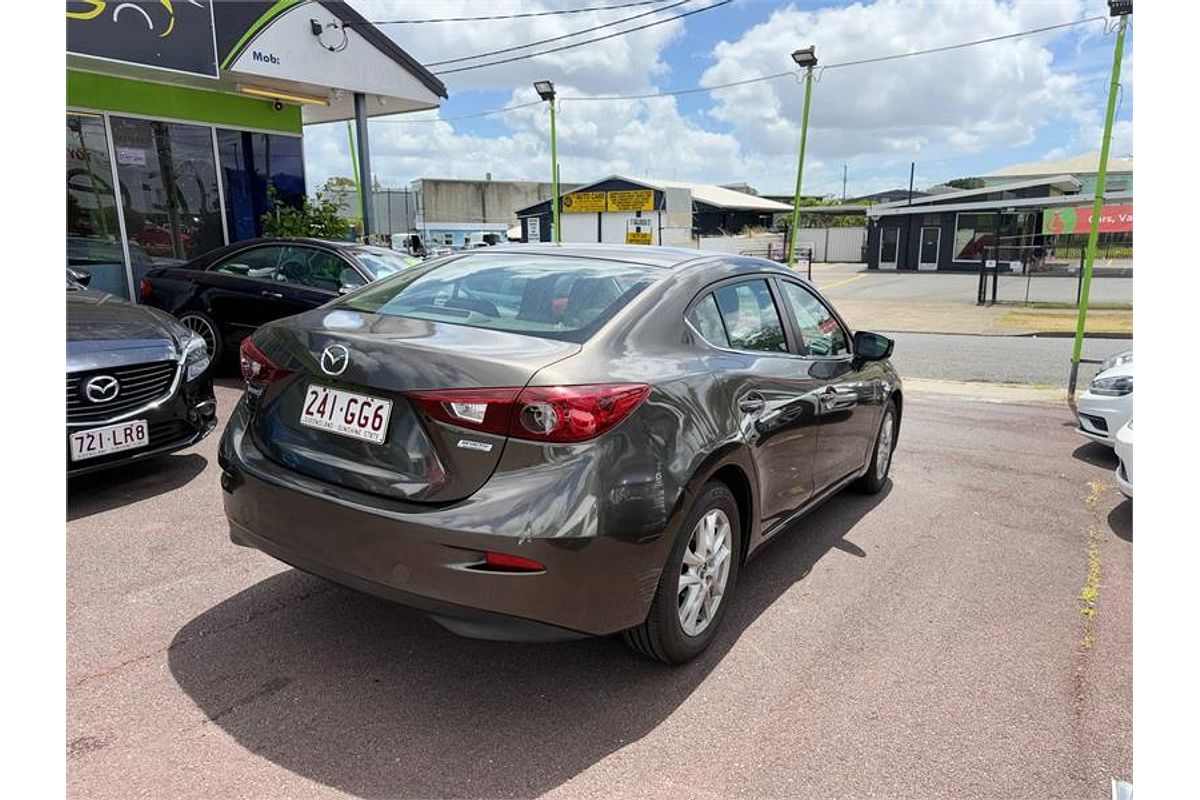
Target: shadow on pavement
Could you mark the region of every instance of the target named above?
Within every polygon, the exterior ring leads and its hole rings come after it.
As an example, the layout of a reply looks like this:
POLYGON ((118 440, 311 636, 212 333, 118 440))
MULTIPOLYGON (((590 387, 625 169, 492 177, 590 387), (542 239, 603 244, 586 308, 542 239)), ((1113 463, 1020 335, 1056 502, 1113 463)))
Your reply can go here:
POLYGON ((1117 466, 1117 459, 1113 449, 1095 442, 1088 441, 1075 449, 1072 453, 1073 457, 1092 466, 1114 471, 1117 466))
POLYGON ((169 667, 176 681, 212 722, 252 752, 302 776, 359 797, 533 796, 558 786, 606 756, 652 731, 689 697, 750 625, 834 547, 864 558, 867 553, 844 538, 890 491, 891 484, 879 496, 839 495, 783 533, 744 569, 721 630, 711 648, 693 663, 676 668, 640 659, 617 636, 554 644, 497 643, 456 638, 420 614, 292 570, 264 580, 194 618, 177 633, 169 649, 169 667))
POLYGON ((206 458, 194 452, 167 455, 104 471, 69 479, 67 489, 67 520, 71 521, 166 493, 182 487, 202 472, 208 463, 206 458))
POLYGON ((1133 541, 1133 505, 1131 499, 1126 498, 1111 510, 1107 518, 1110 529, 1118 538, 1131 542, 1133 541))

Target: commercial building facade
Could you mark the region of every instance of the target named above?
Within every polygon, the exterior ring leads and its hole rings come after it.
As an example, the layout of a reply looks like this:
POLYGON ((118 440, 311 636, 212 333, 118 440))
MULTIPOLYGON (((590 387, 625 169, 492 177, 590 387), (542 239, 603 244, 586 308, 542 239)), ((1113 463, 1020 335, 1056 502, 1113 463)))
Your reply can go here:
MULTIPOLYGON (((773 215, 791 211, 791 206, 765 198, 714 185, 613 176, 562 193, 559 215, 563 242, 637 243, 651 245, 693 246, 695 237, 739 232, 747 228, 771 228, 773 215)), ((522 226, 522 241, 552 241, 552 201, 548 199, 516 211, 522 226)))
MULTIPOLYGON (((1080 182, 1068 174, 929 196, 916 200, 868 206, 867 263, 869 269, 965 271, 979 270, 981 259, 998 260, 1018 269, 1052 247, 1058 238, 1086 232, 1093 196, 1080 193, 1080 182)), ((1107 193, 1102 237, 1132 237, 1132 192, 1107 193)))
POLYGON ((262 235, 262 219, 275 200, 298 204, 305 192, 302 125, 354 118, 356 105, 368 116, 437 107, 446 93, 440 82, 345 3, 290 0, 269 3, 196 1, 192 2, 67 3, 67 263, 89 270, 95 288, 132 298, 141 274, 156 264, 179 263, 225 243, 262 235))
MULTIPOLYGON (((504 238, 510 228, 518 224, 518 209, 547 200, 552 194, 552 184, 548 182, 524 181, 494 181, 489 178, 482 180, 423 178, 413 181, 411 187, 417 201, 414 228, 428 244, 461 247, 469 234, 477 232, 495 233, 504 238)), ((560 184, 560 193, 573 190, 575 184, 560 184)))

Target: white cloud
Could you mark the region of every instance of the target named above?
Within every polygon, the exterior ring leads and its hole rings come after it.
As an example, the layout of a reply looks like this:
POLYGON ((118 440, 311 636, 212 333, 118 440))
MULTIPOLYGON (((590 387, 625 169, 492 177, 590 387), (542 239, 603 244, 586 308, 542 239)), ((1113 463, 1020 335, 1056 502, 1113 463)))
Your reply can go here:
MULTIPOLYGON (((956 161, 978 164, 981 155, 1001 166, 1005 151, 1045 140, 1072 153, 1097 150, 1107 76, 1081 75, 1055 62, 1050 44, 1086 34, 1088 48, 1112 47, 1097 21, 1081 28, 892 62, 826 70, 814 88, 805 171, 805 192, 841 192, 842 162, 850 162, 853 194, 907 183, 909 161, 918 161, 917 185, 945 179, 956 161)), ((674 98, 609 102, 562 101, 558 120, 559 156, 564 182, 590 181, 615 172, 718 183, 746 181, 764 191, 791 193, 803 91, 797 80, 787 77, 713 92, 708 110, 683 116, 674 98)), ((1001 1, 880 0, 808 11, 789 6, 713 49, 700 83, 710 85, 793 69, 790 50, 814 42, 823 65, 962 42, 1106 13, 1102 0, 1001 1)), ((546 106, 539 104, 497 117, 507 129, 499 135, 473 136, 458 122, 423 124, 372 122, 372 168, 386 185, 404 185, 418 177, 481 177, 490 172, 495 179, 544 179, 550 173, 546 106)), ((512 105, 533 100, 532 80, 555 79, 561 96, 648 92, 668 69, 662 50, 682 33, 684 22, 676 21, 637 34, 513 64, 444 77, 451 92, 504 88, 512 105)), ((445 25, 383 26, 405 49, 424 62, 547 38, 641 10, 445 25)), ((312 127, 305 137, 310 186, 351 171, 344 125, 312 127)), ((429 2, 355 2, 369 20, 480 14, 481 3, 429 2)), ((1123 121, 1115 129, 1113 153, 1130 152, 1133 126, 1123 121)), ((497 1, 486 6, 496 14, 514 11, 518 6, 497 1)), ((522 3, 519 10, 564 7, 545 3, 522 3)), ((1131 70, 1125 80, 1130 104, 1131 70)))

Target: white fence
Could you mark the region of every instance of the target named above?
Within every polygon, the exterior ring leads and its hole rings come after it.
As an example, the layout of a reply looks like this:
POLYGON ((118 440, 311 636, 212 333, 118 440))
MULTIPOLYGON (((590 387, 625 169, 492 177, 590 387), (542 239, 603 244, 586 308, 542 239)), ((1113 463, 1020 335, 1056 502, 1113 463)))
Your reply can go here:
MULTIPOLYGON (((863 254, 866 241, 866 228, 802 228, 798 238, 798 245, 811 247, 813 262, 860 262, 864 260, 863 254)), ((783 260, 786 246, 784 233, 765 233, 751 236, 730 236, 700 237, 696 245, 698 249, 715 252, 752 255, 783 260)))

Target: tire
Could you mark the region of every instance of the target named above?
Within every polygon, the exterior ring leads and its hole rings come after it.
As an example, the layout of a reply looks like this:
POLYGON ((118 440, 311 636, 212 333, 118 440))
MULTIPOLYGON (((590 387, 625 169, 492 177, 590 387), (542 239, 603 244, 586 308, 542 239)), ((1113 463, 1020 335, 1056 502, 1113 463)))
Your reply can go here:
POLYGON ((895 400, 890 398, 885 407, 866 473, 854 485, 857 490, 865 494, 875 494, 881 491, 887 481, 899 427, 899 421, 895 400), (888 447, 884 460, 880 462, 880 451, 883 446, 888 447), (889 435, 885 436, 885 428, 889 428, 889 435))
POLYGON ((725 484, 715 481, 707 484, 699 494, 685 518, 662 573, 646 621, 624 633, 625 641, 643 656, 672 664, 682 664, 696 657, 710 645, 725 615, 735 588, 741 556, 741 535, 738 507, 734 496, 725 484), (704 559, 704 530, 712 531, 720 544, 712 550, 714 556, 704 559), (695 597, 700 592, 693 614, 689 615, 691 631, 685 629, 683 604, 695 597), (711 596, 711 587, 721 585, 721 572, 726 566, 723 589, 711 607, 703 599, 711 596), (685 566, 685 554, 689 555, 688 571, 689 587, 681 589, 685 566), (700 524, 706 520, 712 524, 705 529, 700 524), (723 559, 718 555, 723 548, 726 553, 723 559))
POLYGON ((183 325, 204 338, 209 349, 210 364, 207 371, 211 373, 224 356, 224 339, 216 322, 209 316, 203 312, 190 310, 179 313, 178 320, 183 325))

